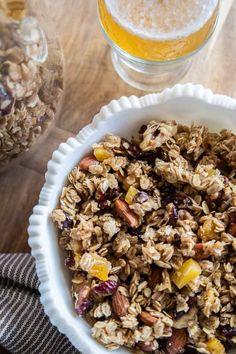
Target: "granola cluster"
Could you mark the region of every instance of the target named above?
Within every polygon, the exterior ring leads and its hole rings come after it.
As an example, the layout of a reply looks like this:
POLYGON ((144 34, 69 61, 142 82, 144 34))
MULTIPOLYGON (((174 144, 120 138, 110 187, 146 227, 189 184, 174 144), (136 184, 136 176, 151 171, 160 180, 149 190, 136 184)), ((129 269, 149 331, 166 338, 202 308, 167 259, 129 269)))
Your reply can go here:
POLYGON ((6 164, 14 158, 31 147, 45 131, 49 123, 54 119, 57 106, 62 94, 62 65, 59 59, 60 57, 56 51, 56 45, 51 43, 47 43, 45 35, 36 18, 29 16, 16 18, 16 13, 9 7, 17 2, 4 2, 0 4, 0 31, 1 35, 0 48, 0 167, 6 164))
POLYGON ((232 132, 224 130, 219 133, 212 133, 204 126, 184 126, 172 121, 152 121, 140 128, 139 135, 130 141, 111 134, 106 135, 103 141, 93 146, 93 153, 83 158, 68 176, 68 184, 63 188, 58 208, 53 211, 52 218, 59 231, 59 243, 66 252, 65 262, 72 273, 72 295, 75 301, 75 309, 78 315, 84 315, 92 327, 92 336, 109 349, 116 349, 123 345, 135 352, 179 354, 185 353, 223 354, 236 345, 236 193, 235 178, 236 156, 236 137, 232 132))

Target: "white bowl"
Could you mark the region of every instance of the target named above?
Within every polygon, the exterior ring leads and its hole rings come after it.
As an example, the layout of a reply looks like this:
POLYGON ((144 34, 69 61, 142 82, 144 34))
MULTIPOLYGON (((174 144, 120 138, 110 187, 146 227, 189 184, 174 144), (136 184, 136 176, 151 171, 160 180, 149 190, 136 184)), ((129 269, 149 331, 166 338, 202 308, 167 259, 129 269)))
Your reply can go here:
MULTIPOLYGON (((48 170, 46 174, 46 181, 40 194, 38 205, 33 209, 33 213, 30 218, 29 235, 29 244, 36 262, 36 268, 40 283, 41 301, 50 320, 59 330, 67 336, 73 345, 83 353, 88 354, 104 354, 110 352, 92 338, 90 334, 90 326, 82 319, 77 316, 74 310, 73 303, 70 293, 70 275, 64 264, 64 256, 58 245, 57 232, 50 218, 50 214, 57 205, 59 196, 70 171, 91 149, 92 144, 101 140, 106 133, 111 132, 128 138, 137 132, 140 126, 152 119, 174 119, 178 122, 189 124, 193 123, 206 125, 213 131, 218 131, 223 128, 228 128, 236 132, 236 100, 222 95, 214 95, 209 89, 205 89, 199 85, 185 84, 187 85, 178 85, 159 94, 149 94, 140 98, 134 96, 128 97, 122 97, 118 100, 113 100, 106 106, 102 107, 101 111, 94 117, 92 123, 83 128, 75 138, 69 138, 66 143, 62 143, 54 153, 48 164, 48 170)), ((117 354, 130 352, 122 348, 116 351, 117 354)))

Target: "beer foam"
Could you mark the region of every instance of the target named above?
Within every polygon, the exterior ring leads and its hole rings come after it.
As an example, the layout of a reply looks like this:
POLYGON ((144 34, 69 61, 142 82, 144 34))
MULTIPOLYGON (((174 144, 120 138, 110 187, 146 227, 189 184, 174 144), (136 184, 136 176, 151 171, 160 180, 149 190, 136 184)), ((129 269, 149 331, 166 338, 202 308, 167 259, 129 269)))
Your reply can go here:
POLYGON ((105 0, 106 6, 114 20, 121 26, 133 34, 143 38, 155 40, 170 40, 188 36, 200 29, 212 15, 217 5, 218 1, 216 0, 105 0))

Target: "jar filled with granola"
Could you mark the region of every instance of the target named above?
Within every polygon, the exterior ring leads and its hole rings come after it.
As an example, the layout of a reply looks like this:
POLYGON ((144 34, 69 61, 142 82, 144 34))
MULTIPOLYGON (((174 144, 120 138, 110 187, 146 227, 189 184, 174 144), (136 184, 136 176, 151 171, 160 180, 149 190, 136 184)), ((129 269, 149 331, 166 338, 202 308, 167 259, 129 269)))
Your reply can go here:
POLYGON ((48 17, 48 12, 45 5, 44 0, 0 0, 0 170, 4 169, 10 162, 14 161, 30 148, 32 145, 41 140, 40 138, 45 135, 49 127, 55 118, 62 95, 62 54, 57 40, 48 17))

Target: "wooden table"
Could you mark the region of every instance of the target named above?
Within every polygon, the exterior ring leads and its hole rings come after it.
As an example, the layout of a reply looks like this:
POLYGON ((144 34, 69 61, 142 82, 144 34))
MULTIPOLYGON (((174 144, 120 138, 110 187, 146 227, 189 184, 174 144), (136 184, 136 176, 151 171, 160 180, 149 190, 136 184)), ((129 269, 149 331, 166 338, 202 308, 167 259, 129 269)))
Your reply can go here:
MULTIPOLYGON (((112 99, 118 98, 122 95, 142 95, 144 92, 135 89, 125 84, 116 74, 111 63, 109 47, 100 32, 96 15, 96 0, 47 0, 50 7, 49 13, 53 15, 55 23, 65 58, 65 93, 61 111, 56 126, 46 140, 32 156, 28 156, 26 160, 19 165, 0 175, 0 252, 30 252, 27 242, 27 235, 28 219, 34 206, 37 202, 39 193, 43 184, 47 163, 54 149, 56 149, 60 142, 64 141, 70 136, 74 135, 85 125, 90 122, 95 113, 99 111, 101 107, 112 99)), ((194 60, 193 66, 182 82, 200 83, 216 92, 236 97, 236 4, 235 1, 229 15, 214 45, 209 52, 207 48, 200 52, 194 60)))

